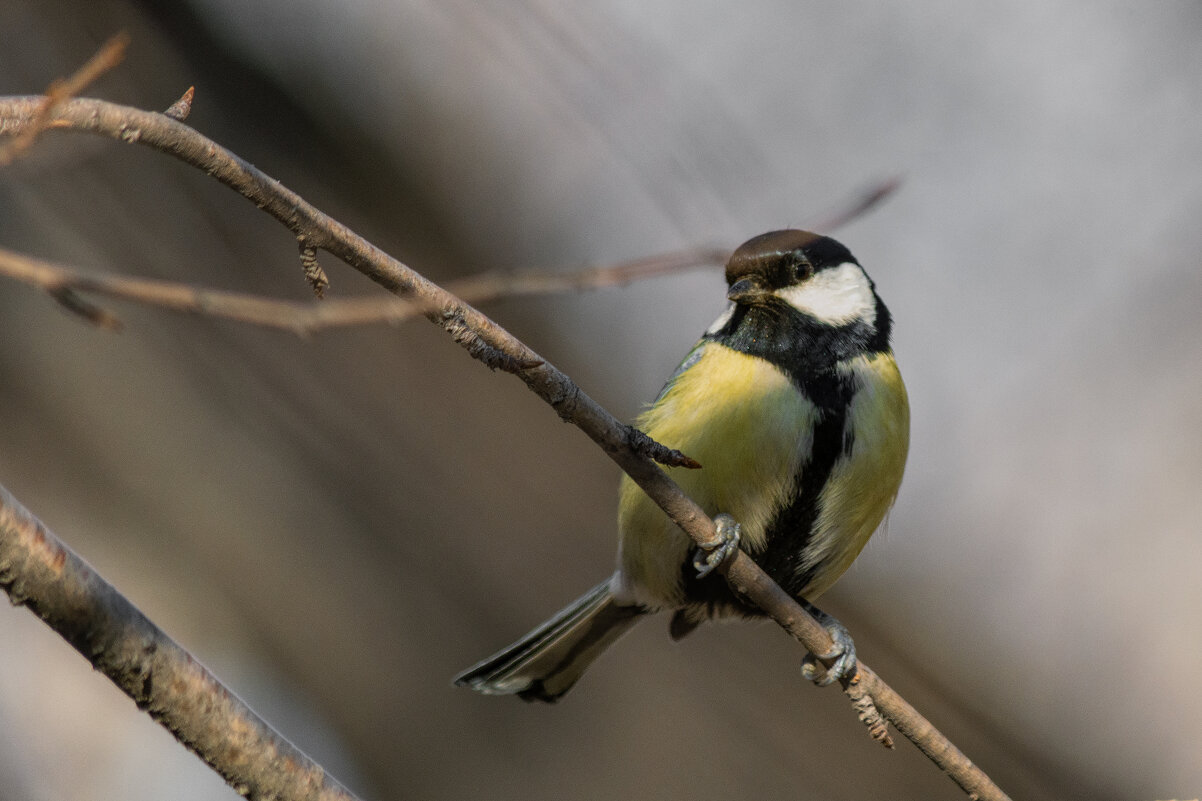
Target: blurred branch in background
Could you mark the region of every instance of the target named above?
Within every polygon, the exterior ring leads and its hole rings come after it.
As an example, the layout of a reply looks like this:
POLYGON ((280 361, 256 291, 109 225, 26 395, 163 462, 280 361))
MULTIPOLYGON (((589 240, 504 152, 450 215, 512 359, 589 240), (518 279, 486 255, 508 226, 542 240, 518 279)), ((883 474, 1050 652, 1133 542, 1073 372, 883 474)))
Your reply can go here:
POLYGON ((894 193, 901 185, 903 179, 899 176, 894 176, 876 182, 863 190, 844 206, 835 208, 807 225, 812 230, 824 233, 834 230, 848 224, 874 208, 894 193))
MULTIPOLYGON (((81 297, 80 293, 96 294, 180 312, 237 321, 305 335, 332 328, 382 323, 398 324, 423 314, 420 304, 395 297, 361 297, 327 300, 317 303, 280 300, 162 280, 97 274, 0 249, 0 275, 43 289, 68 310, 101 327, 117 331, 121 326, 118 316, 81 297)), ((480 303, 504 297, 547 294, 621 285, 655 276, 720 264, 729 253, 718 248, 700 248, 568 273, 487 273, 447 284, 447 289, 467 302, 480 303)))
MULTIPOLYGON (((360 297, 309 303, 280 300, 162 280, 101 275, 0 249, 0 275, 39 287, 69 311, 102 328, 120 330, 120 318, 83 297, 80 293, 96 294, 185 313, 221 318, 309 335, 325 329, 381 323, 399 324, 422 314, 421 305, 398 298, 360 297)), ((622 286, 633 282, 723 264, 730 250, 722 247, 698 247, 618 263, 565 272, 487 272, 447 283, 446 289, 467 303, 478 304, 508 297, 541 295, 622 286)), ((892 177, 872 185, 842 207, 828 213, 809 226, 820 231, 833 230, 861 216, 896 190, 901 181, 892 177)), ((319 299, 329 285, 314 256, 302 257, 308 279, 319 299)), ((182 111, 164 114, 176 120, 185 117, 194 91, 190 88, 177 104, 182 111)))

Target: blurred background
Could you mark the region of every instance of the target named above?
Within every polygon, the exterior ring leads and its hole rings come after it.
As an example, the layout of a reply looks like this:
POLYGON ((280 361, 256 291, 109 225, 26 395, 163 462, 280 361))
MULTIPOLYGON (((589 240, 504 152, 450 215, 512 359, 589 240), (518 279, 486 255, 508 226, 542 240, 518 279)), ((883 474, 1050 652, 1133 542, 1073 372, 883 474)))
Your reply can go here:
MULTIPOLYGON (((813 221, 879 179, 900 175, 903 188, 877 210, 836 232, 871 273, 896 319, 895 347, 913 400, 913 439, 906 481, 889 523, 823 604, 854 631, 861 655, 1017 799, 1195 798, 1202 789, 1202 691, 1192 679, 1202 658, 1202 314, 1202 5, 1021 0, 995 7, 929 0, 894 7, 868 2, 544 2, 241 0, 8 0, 0 5, 0 94, 33 94, 75 69, 118 29, 133 37, 126 62, 85 94, 159 110, 196 85, 191 124, 438 282, 493 269, 572 270, 706 243, 733 247, 755 233, 813 221)), ((799 648, 772 625, 712 625, 673 645, 662 619, 639 626, 556 707, 479 696, 450 686, 450 676, 522 634, 611 570, 617 468, 513 378, 486 370, 425 321, 298 337, 111 302, 127 328, 108 334, 67 315, 40 291, 0 280, 0 483, 302 748, 366 798, 953 798, 962 794, 903 739, 892 754, 871 743, 837 691, 818 692, 798 678, 799 648)), ((230 191, 162 154, 92 137, 54 135, 0 175, 0 245, 87 268, 297 299, 308 298, 291 234, 230 191)), ((0 796, 22 799, 233 799, 234 794, 24 608, 0 608, 0 796)), ((484 310, 558 366, 620 418, 633 418, 724 303, 717 269, 584 294, 495 302, 484 310)), ((379 291, 326 256, 334 297, 379 291)))

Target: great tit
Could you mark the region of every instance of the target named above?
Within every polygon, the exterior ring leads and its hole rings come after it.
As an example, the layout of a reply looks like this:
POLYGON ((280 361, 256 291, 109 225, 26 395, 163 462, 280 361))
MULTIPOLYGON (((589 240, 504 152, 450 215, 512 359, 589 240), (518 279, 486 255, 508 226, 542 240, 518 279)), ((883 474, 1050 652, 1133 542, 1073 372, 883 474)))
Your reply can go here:
MULTIPOLYGON (((729 304, 691 350, 635 425, 656 440, 699 461, 701 469, 670 468, 670 475, 710 516, 718 516, 720 532, 744 551, 783 588, 821 618, 834 638, 838 658, 826 680, 844 675, 855 665, 854 646, 844 627, 811 604, 847 570, 893 504, 902 479, 909 440, 909 401, 890 346, 891 317, 870 279, 848 249, 831 238, 800 230, 778 230, 752 238, 734 251, 725 268, 729 304)), ((515 694, 527 700, 555 701, 568 691, 600 653, 650 613, 674 611, 669 631, 676 640, 712 617, 763 615, 735 594, 720 576, 699 577, 692 557, 693 543, 627 476, 622 477, 618 512, 619 544, 616 573, 522 639, 459 675, 454 682, 486 694, 515 694)))

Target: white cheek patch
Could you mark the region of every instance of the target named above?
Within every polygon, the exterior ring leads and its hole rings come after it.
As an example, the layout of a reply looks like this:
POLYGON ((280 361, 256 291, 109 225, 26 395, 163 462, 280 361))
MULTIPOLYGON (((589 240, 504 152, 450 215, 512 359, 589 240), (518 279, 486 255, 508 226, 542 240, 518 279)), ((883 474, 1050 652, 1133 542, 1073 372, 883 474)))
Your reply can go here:
POLYGON ((866 275, 858 265, 848 262, 833 268, 822 270, 804 283, 778 290, 776 294, 795 308, 823 322, 834 325, 842 325, 859 320, 871 325, 875 323, 876 305, 875 297, 866 275))
POLYGON ((705 333, 712 335, 723 329, 733 316, 735 309, 735 304, 731 301, 723 312, 709 327, 705 333))

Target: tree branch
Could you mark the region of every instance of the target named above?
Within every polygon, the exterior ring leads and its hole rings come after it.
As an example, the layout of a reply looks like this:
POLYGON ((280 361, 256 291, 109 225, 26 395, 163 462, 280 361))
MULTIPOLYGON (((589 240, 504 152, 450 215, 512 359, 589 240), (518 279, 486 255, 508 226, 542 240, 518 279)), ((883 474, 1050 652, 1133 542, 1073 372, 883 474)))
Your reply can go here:
POLYGON ((877 182, 864 189, 845 206, 828 212, 809 225, 811 230, 822 232, 834 230, 847 224, 866 213, 895 192, 901 186, 901 177, 895 176, 877 182))
MULTIPOLYGON (((164 115, 92 100, 71 100, 56 110, 55 125, 150 146, 197 167, 246 197, 286 226, 299 240, 343 260, 391 292, 416 302, 426 317, 444 329, 472 355, 494 368, 501 367, 516 374, 531 390, 597 443, 697 544, 715 540, 714 522, 638 448, 631 428, 618 421, 552 365, 483 314, 383 252, 237 156, 187 126, 164 115)), ((856 677, 844 685, 863 717, 865 700, 875 701, 877 709, 972 797, 984 799, 1008 798, 977 767, 862 664, 856 677)), ((727 568, 727 579, 738 592, 764 610, 812 653, 827 653, 833 645, 825 630, 741 551, 727 568)), ((0 100, 0 133, 14 133, 30 123, 38 98, 0 100)))
POLYGON ((260 718, 193 657, 157 627, 12 497, 6 489, 0 486, 0 583, 14 604, 26 605, 157 721, 224 778, 234 789, 252 799, 289 799, 311 801, 354 801, 355 797, 260 718))
MULTIPOLYGON (((68 310, 103 328, 118 329, 121 325, 116 316, 81 299, 79 293, 96 294, 180 312, 222 318, 306 335, 331 328, 380 323, 396 324, 421 315, 420 305, 394 297, 359 297, 329 300, 318 303, 286 301, 168 281, 92 273, 0 248, 0 275, 43 289, 68 310)), ((448 290, 467 302, 484 302, 502 297, 546 294, 621 285, 632 281, 718 263, 727 255, 714 247, 663 254, 659 256, 568 273, 486 273, 449 283, 448 290)))

